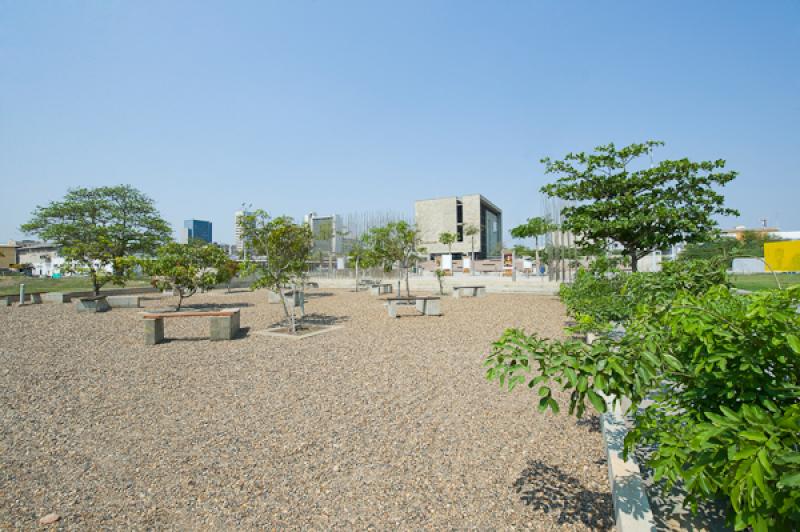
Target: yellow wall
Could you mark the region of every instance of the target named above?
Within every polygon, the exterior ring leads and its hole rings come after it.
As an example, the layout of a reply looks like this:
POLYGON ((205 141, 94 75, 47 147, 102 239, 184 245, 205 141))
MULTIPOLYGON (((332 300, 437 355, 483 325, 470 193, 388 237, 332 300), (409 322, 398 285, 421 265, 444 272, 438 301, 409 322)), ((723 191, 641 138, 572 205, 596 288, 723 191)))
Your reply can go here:
POLYGON ((10 264, 16 263, 16 247, 10 246, 0 245, 0 268, 8 268, 10 264))
MULTIPOLYGON (((787 241, 769 242, 764 244, 764 257, 766 262, 772 270, 779 272, 800 272, 800 240, 787 241)), ((765 267, 766 272, 770 270, 765 267)))

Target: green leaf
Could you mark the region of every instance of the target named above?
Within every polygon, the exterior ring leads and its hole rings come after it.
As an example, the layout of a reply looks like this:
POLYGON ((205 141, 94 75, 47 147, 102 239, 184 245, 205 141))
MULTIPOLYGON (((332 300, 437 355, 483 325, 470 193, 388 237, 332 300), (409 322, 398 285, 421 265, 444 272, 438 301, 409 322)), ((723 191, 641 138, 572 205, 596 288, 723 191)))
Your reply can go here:
POLYGON ((541 386, 538 390, 538 395, 541 397, 545 397, 550 396, 551 392, 550 388, 545 386, 541 386))
POLYGON ((795 353, 800 354, 800 338, 793 334, 788 334, 786 337, 788 343, 791 348, 795 353))
POLYGON ((800 487, 800 472, 795 472, 793 473, 787 473, 782 476, 778 482, 778 486, 782 488, 788 487, 792 488, 796 488, 800 487))
POLYGON ((602 413, 605 413, 607 409, 607 405, 605 401, 596 393, 592 390, 587 390, 587 396, 592 405, 596 408, 595 409, 602 413))

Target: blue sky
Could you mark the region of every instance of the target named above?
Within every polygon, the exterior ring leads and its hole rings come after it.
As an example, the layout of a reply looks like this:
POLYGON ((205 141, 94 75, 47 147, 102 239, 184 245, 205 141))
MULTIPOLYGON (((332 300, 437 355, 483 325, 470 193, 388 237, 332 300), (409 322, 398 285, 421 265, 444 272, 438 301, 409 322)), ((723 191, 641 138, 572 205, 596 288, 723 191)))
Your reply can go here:
POLYGON ((743 2, 367 1, 206 2, 156 1, 0 2, 0 241, 23 236, 17 230, 35 206, 60 198, 68 187, 130 183, 153 197, 165 218, 177 229, 187 217, 213 221, 216 241, 232 241, 233 213, 244 201, 274 213, 301 217, 305 212, 412 211, 415 199, 480 192, 503 209, 506 229, 540 212, 539 187, 547 182, 539 160, 613 141, 619 144, 654 139, 666 141, 658 158, 725 159, 741 176, 725 189, 729 205, 742 211, 741 218, 721 223, 756 225, 762 217, 786 230, 800 230, 800 1, 743 2))

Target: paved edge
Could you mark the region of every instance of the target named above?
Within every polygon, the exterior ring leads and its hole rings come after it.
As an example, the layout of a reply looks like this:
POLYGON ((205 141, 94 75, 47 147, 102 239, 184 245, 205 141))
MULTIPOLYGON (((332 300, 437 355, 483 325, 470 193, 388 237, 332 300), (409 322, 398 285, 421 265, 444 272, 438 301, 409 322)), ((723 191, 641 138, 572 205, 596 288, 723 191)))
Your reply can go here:
POLYGON ((607 399, 608 409, 606 413, 601 416, 601 425, 606 448, 609 478, 615 515, 616 529, 620 532, 632 532, 657 531, 654 519, 638 464, 630 456, 627 461, 623 457, 623 442, 628 431, 619 405, 612 407, 611 401, 607 399))

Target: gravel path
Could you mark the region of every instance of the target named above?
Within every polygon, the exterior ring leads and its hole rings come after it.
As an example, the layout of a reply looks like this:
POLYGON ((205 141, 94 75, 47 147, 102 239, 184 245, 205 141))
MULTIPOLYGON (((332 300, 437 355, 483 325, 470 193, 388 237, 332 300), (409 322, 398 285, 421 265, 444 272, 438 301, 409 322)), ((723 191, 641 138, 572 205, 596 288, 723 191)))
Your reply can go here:
MULTIPOLYGON (((166 320, 168 343, 145 348, 142 321, 135 309, 118 309, 102 314, 77 314, 71 305, 48 304, 0 309, 0 529, 31 529, 50 512, 61 516, 55 526, 71 529, 122 528, 355 528, 608 529, 613 522, 601 436, 594 420, 578 422, 565 415, 538 414, 535 399, 525 388, 510 394, 485 381, 481 359, 506 326, 521 326, 553 337, 562 333, 564 310, 555 297, 493 293, 481 299, 442 300, 443 317, 389 317, 376 298, 365 293, 318 290, 311 292, 305 310, 342 324, 342 329, 297 341, 254 334, 280 319, 279 305, 268 305, 263 291, 195 295, 187 305, 241 306, 244 337, 228 342, 209 342, 207 319, 166 320)), ((153 298, 145 305, 160 308, 175 300, 153 298)))

